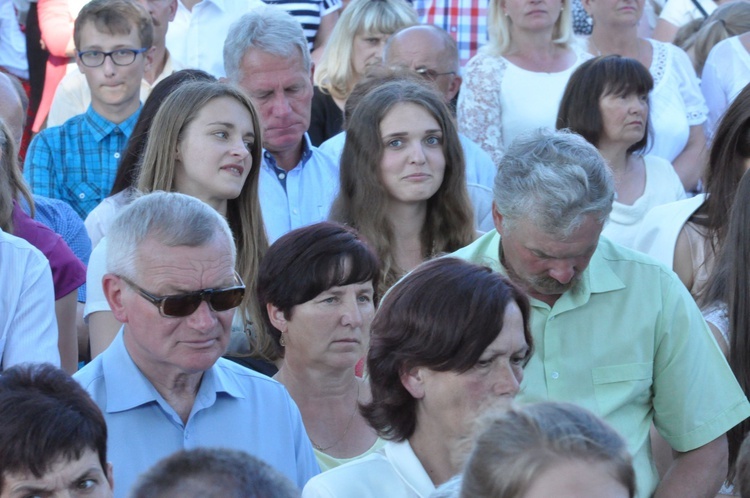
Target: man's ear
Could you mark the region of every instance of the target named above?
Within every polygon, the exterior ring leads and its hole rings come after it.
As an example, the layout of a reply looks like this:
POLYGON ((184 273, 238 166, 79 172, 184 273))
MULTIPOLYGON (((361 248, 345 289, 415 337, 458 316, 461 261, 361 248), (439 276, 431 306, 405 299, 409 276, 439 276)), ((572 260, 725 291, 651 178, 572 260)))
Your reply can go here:
POLYGON ((493 200, 492 209, 492 214, 494 225, 498 233, 502 236, 503 234, 503 215, 499 211, 494 201, 493 200))
POLYGON ((462 77, 456 73, 453 78, 450 84, 448 89, 449 97, 449 101, 454 99, 458 93, 460 89, 462 82, 462 77))
POLYGON ((285 316, 284 312, 271 303, 267 303, 266 308, 271 324, 282 333, 286 332, 288 328, 288 322, 285 316))
POLYGON ((178 0, 170 0, 170 9, 169 22, 173 21, 176 15, 176 12, 178 8, 178 0))
POLYGON ((144 54, 144 74, 150 70, 154 62, 155 46, 151 46, 144 54))
POLYGON ((124 286, 127 285, 121 278, 113 274, 107 273, 102 279, 102 285, 105 296, 112 312, 114 316, 119 322, 124 323, 128 322, 127 313, 123 301, 124 286))
POLYGON ((424 397, 425 393, 424 385, 425 369, 424 367, 415 367, 408 369, 403 369, 400 375, 401 382, 405 389, 416 399, 420 399, 424 397))

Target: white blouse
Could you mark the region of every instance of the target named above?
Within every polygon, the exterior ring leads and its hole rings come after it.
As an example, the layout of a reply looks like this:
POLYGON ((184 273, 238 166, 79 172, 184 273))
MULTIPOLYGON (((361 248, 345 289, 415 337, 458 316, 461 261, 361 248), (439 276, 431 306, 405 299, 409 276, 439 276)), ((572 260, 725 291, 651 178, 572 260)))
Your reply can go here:
POLYGON ((750 81, 750 55, 743 45, 738 37, 732 37, 715 45, 708 55, 702 74, 701 89, 708 107, 708 119, 706 125, 706 135, 710 138, 715 131, 724 112, 736 97, 750 81))
POLYGON ((700 125, 706 120, 707 108, 700 88, 700 84, 689 57, 682 49, 670 44, 649 40, 653 48, 653 58, 649 70, 654 80, 654 88, 650 97, 650 123, 654 138, 646 152, 651 155, 661 157, 671 162, 682 152, 688 141, 691 126, 700 125))
POLYGON ((580 47, 573 46, 577 59, 568 69, 554 73, 528 71, 512 63, 505 58, 482 51, 470 60, 464 70, 464 79, 459 96, 457 109, 459 130, 489 153, 497 165, 507 147, 519 133, 542 127, 555 128, 559 105, 567 83, 574 70, 591 56, 580 47))

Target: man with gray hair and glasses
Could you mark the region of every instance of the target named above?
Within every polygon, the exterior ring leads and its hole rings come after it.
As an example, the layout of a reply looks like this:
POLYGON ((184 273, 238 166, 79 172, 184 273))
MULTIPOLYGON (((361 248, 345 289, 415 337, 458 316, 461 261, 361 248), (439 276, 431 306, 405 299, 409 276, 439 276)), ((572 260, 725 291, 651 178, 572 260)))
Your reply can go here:
POLYGON ((154 192, 137 199, 116 218, 108 234, 107 273, 101 281, 114 316, 124 325, 110 347, 75 375, 103 411, 109 430, 108 444, 117 488, 115 495, 124 497, 139 475, 161 459, 179 450, 201 447, 223 447, 246 451, 271 465, 301 488, 319 469, 297 407, 281 384, 220 357, 228 345, 234 312, 246 289, 235 269, 236 255, 232 234, 224 218, 199 199, 177 193, 154 192))
POLYGON ((495 181, 493 214, 495 229, 453 255, 492 266, 526 290, 532 305, 531 327, 537 351, 526 368, 518 400, 525 403, 547 400, 575 402, 607 420, 629 443, 638 482, 638 497, 714 497, 728 471, 726 431, 750 415, 750 407, 688 291, 671 271, 648 257, 599 237, 610 212, 614 195, 613 179, 605 162, 594 147, 573 133, 539 130, 518 137, 503 156, 495 181), (660 482, 651 455, 649 430, 652 423, 673 449, 676 458, 660 482))
POLYGON ((312 145, 306 132, 309 128, 313 93, 311 57, 302 27, 296 19, 275 5, 256 8, 233 24, 224 44, 224 64, 228 80, 245 90, 258 110, 261 124, 264 150, 260 176, 259 193, 261 208, 269 242, 294 229, 327 219, 330 207, 338 190, 339 180, 338 163, 312 145))

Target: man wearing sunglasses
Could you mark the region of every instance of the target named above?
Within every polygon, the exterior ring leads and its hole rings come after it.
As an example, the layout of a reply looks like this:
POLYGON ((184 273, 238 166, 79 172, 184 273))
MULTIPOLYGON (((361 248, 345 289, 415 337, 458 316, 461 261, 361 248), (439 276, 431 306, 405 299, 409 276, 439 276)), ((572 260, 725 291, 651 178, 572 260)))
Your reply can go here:
POLYGON ((109 348, 75 375, 102 409, 109 428, 110 459, 115 467, 116 496, 126 496, 139 474, 175 451, 200 447, 225 447, 246 451, 273 466, 300 487, 319 471, 298 410, 282 386, 265 377, 221 358, 228 344, 234 311, 245 295, 245 285, 235 271, 236 252, 231 232, 224 218, 203 202, 183 194, 158 192, 138 198, 119 215, 108 232, 107 272, 101 283, 114 315, 124 326, 109 348))
POLYGON ((84 74, 91 93, 91 104, 86 112, 70 118, 61 125, 44 130, 37 135, 30 145, 25 162, 24 174, 34 193, 38 195, 64 200, 83 218, 109 194, 114 180, 119 159, 137 119, 140 108, 140 85, 145 71, 150 69, 152 61, 153 27, 150 14, 143 7, 130 0, 93 0, 83 7, 75 21, 74 34, 77 67, 84 74))

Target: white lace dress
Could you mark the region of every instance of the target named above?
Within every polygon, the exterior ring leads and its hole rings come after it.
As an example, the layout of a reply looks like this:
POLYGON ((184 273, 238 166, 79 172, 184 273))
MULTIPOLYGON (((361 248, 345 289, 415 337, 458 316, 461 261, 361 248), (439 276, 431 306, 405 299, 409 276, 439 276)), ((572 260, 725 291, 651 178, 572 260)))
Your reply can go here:
POLYGON ((671 162, 682 152, 688 141, 691 126, 700 125, 707 119, 707 108, 700 88, 700 84, 689 58, 683 50, 671 44, 650 40, 653 48, 653 58, 649 70, 654 80, 654 88, 650 97, 650 122, 653 138, 648 154, 664 158, 671 162))
POLYGON ((490 54, 486 51, 482 51, 470 60, 464 70, 464 78, 459 95, 457 112, 460 131, 490 154, 495 164, 499 162, 506 148, 519 133, 544 126, 554 129, 559 106, 566 85, 573 71, 584 61, 592 57, 580 47, 573 46, 577 59, 570 68, 557 73, 535 72, 520 68, 503 57, 490 54))

